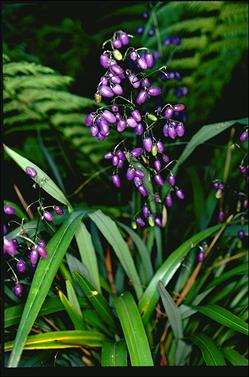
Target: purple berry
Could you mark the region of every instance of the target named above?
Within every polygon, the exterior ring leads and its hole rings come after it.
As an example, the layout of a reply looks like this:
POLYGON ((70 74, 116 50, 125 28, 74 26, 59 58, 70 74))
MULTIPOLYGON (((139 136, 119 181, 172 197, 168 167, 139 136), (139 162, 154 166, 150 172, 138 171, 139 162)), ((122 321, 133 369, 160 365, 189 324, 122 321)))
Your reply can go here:
POLYGON ((140 217, 139 216, 136 220, 136 224, 141 227, 144 227, 146 225, 144 220, 140 217))
POLYGON ((119 169, 123 168, 124 164, 124 161, 120 159, 118 162, 117 167, 119 169))
POLYGON ((238 231, 237 234, 238 238, 242 239, 246 236, 245 235, 244 229, 243 231, 242 229, 238 231))
POLYGON ((37 245, 43 247, 44 249, 46 245, 45 244, 44 240, 39 240, 37 244, 37 245))
POLYGON ((148 31, 148 36, 150 36, 150 37, 154 35, 155 34, 155 30, 156 29, 152 28, 148 31))
POLYGON ((139 36, 140 35, 143 34, 144 30, 144 27, 140 26, 141 27, 137 27, 136 32, 139 36))
POLYGON ((185 196, 184 195, 183 191, 180 189, 176 189, 176 193, 175 191, 177 197, 182 200, 183 200, 185 196))
POLYGON ((118 49, 122 47, 122 43, 120 39, 118 38, 112 41, 112 43, 113 47, 118 49))
POLYGON ((157 87, 150 87, 148 90, 148 94, 151 96, 157 96, 161 94, 161 89, 157 87))
POLYGON ((26 264, 24 260, 22 259, 21 259, 17 262, 16 267, 17 272, 21 273, 25 272, 26 268, 26 264))
POLYGON ((93 137, 97 136, 98 132, 99 134, 99 129, 97 125, 92 125, 90 128, 90 132, 93 137))
POLYGON ((141 122, 142 118, 139 110, 135 110, 131 112, 132 117, 134 118, 136 122, 141 122))
POLYGON ((199 263, 202 263, 204 261, 205 257, 205 253, 203 251, 199 251, 197 255, 197 259, 199 263))
MULTIPOLYGON (((113 84, 120 84, 121 82, 121 80, 119 76, 112 76, 110 80, 113 84)), ((112 89, 113 91, 113 88, 112 89)))
POLYGON ((159 227, 162 227, 162 222, 159 216, 155 216, 154 220, 156 225, 159 227))
POLYGON ((123 45, 125 45, 129 44, 129 38, 127 33, 125 32, 121 32, 119 35, 119 39, 120 39, 123 45))
POLYGON ((123 89, 121 85, 117 84, 113 86, 111 87, 113 88, 111 88, 113 92, 117 95, 122 95, 123 93, 123 89))
POLYGON ((183 124, 182 125, 181 123, 177 125, 176 129, 176 133, 178 137, 182 137, 184 135, 185 131, 183 124))
POLYGON ((4 207, 4 213, 7 215, 14 215, 16 213, 16 209, 13 207, 6 205, 4 207))
POLYGON ((135 50, 130 53, 130 58, 132 61, 136 61, 138 57, 137 53, 135 50))
POLYGON ((148 78, 144 78, 143 80, 142 78, 141 84, 143 88, 148 88, 152 85, 151 84, 148 78))
POLYGON ((154 199, 155 202, 157 203, 161 203, 161 199, 159 195, 160 194, 155 194, 154 199))
POLYGON ((248 168, 246 166, 240 165, 239 168, 241 174, 246 175, 247 173, 248 168))
POLYGON ((108 160, 111 159, 112 159, 113 155, 112 152, 107 152, 106 154, 105 152, 104 159, 108 160))
POLYGON ((143 179, 144 177, 144 172, 142 170, 138 169, 136 169, 135 174, 135 176, 140 178, 143 179))
POLYGON ((163 153, 162 158, 163 162, 167 163, 165 164, 169 163, 170 160, 169 156, 168 156, 164 154, 163 153))
POLYGON ((168 194, 165 198, 165 203, 168 208, 171 208, 173 205, 173 200, 171 194, 168 194))
POLYGON ((15 240, 8 240, 6 239, 8 238, 4 237, 4 245, 3 249, 4 253, 6 253, 13 257, 16 255, 17 251, 17 246, 15 242, 13 241, 15 240))
POLYGON ((248 138, 248 129, 247 129, 241 133, 240 138, 240 142, 243 142, 247 140, 248 138))
POLYGON ((142 124, 140 123, 139 122, 136 128, 135 134, 138 136, 142 135, 144 132, 144 128, 142 124))
POLYGON ((163 127, 163 133, 165 137, 169 137, 169 125, 166 123, 163 127))
POLYGON ((135 169, 133 168, 128 168, 127 171, 126 176, 127 180, 131 181, 132 180, 134 179, 135 175, 135 169))
POLYGON ((142 209, 143 215, 145 218, 148 218, 150 214, 150 213, 149 209, 147 205, 144 205, 142 209))
POLYGON ((107 54, 103 54, 101 55, 100 56, 100 62, 101 66, 107 69, 109 67, 110 59, 108 55, 107 54))
POLYGON ((126 121, 125 121, 121 119, 121 120, 118 121, 117 130, 119 132, 123 132, 125 129, 127 124, 126 121))
POLYGON ((15 295, 15 296, 20 297, 23 295, 23 285, 22 285, 19 283, 18 283, 14 286, 13 291, 15 295))
POLYGON ((48 258, 48 256, 47 252, 45 248, 41 246, 39 246, 38 245, 37 250, 39 254, 42 258, 48 258))
POLYGON ((136 75, 132 73, 133 74, 130 74, 128 75, 128 79, 133 87, 136 89, 139 88, 140 84, 140 82, 136 75))
POLYGON ((117 64, 114 64, 110 65, 110 68, 111 72, 117 75, 121 78, 125 78, 124 72, 122 68, 117 64))
MULTIPOLYGON (((118 113, 119 109, 118 106, 114 105, 113 105, 111 109, 112 109, 112 112, 117 113, 118 113)), ((117 117, 117 114, 116 115, 117 117)))
POLYGON ((126 158, 124 152, 122 150, 118 150, 117 149, 116 154, 120 160, 121 160, 125 161, 126 158))
POLYGON ((143 70, 147 69, 148 68, 147 63, 144 57, 140 57, 137 61, 137 63, 140 69, 141 68, 143 70))
POLYGON ((159 153, 163 153, 164 149, 164 147, 163 143, 159 140, 159 142, 158 140, 156 144, 157 148, 157 152, 159 153))
POLYGON ((39 254, 36 248, 33 248, 30 253, 29 258, 32 265, 36 265, 37 262, 39 257, 39 254))
POLYGON ((131 155, 134 157, 138 157, 142 155, 144 151, 143 148, 135 148, 131 151, 131 155))
POLYGON ((165 118, 170 119, 172 116, 174 112, 175 111, 171 108, 173 107, 167 106, 164 112, 164 114, 165 118))
POLYGON ((159 186, 162 187, 164 183, 162 176, 160 174, 156 174, 154 177, 154 179, 155 183, 159 186))
POLYGON ((176 133, 175 127, 171 124, 170 123, 168 130, 168 134, 170 138, 174 140, 176 137, 177 136, 176 133))
POLYGON ((64 212, 59 206, 55 206, 57 207, 54 207, 54 209, 57 215, 61 216, 65 213, 64 212))
POLYGON ((95 115, 92 111, 90 114, 89 113, 85 120, 85 125, 89 127, 90 126, 93 124, 93 121, 95 117, 95 115))
POLYGON ((114 123, 116 122, 116 118, 114 114, 110 111, 108 110, 104 110, 102 114, 102 117, 105 118, 106 121, 110 123, 114 123))
POLYGON ((127 118, 127 122, 128 126, 132 128, 136 128, 137 127, 137 123, 135 119, 131 117, 132 118, 127 118))
POLYGON ((113 175, 112 177, 112 181, 115 187, 120 188, 121 185, 120 178, 118 175, 113 175))
POLYGON ((137 99, 136 97, 136 102, 138 105, 142 105, 147 99, 148 98, 148 94, 147 91, 143 90, 141 90, 138 94, 137 99))
POLYGON ((183 104, 177 104, 173 106, 174 110, 175 111, 180 112, 184 110, 185 109, 185 105, 183 104))
POLYGON ((118 156, 114 155, 116 156, 113 156, 112 160, 112 164, 113 166, 117 166, 119 161, 119 160, 118 156))
POLYGON ((220 180, 216 179, 213 181, 213 185, 214 189, 218 190, 219 188, 219 181, 220 180))
POLYGON ((114 93, 110 87, 106 85, 102 85, 99 89, 99 93, 104 97, 110 98, 114 96, 114 93))
POLYGON ((140 178, 136 176, 134 178, 134 183, 137 188, 143 184, 143 180, 140 178))
POLYGON ((170 186, 175 186, 175 181, 176 183, 175 176, 171 174, 168 176, 168 182, 170 186))
POLYGON ((28 175, 33 178, 35 178, 37 175, 37 171, 32 167, 27 167, 25 170, 28 175))
POLYGON ((146 12, 143 12, 142 16, 144 19, 148 19, 149 15, 149 12, 145 11, 146 12))
POLYGON ((3 229, 2 227, 3 231, 3 235, 6 235, 7 233, 7 227, 4 223, 3 225, 3 229))
POLYGON ((43 217, 46 221, 51 222, 53 221, 53 217, 51 213, 47 211, 44 211, 43 213, 43 217))
POLYGON ((151 152, 153 143, 152 140, 152 138, 150 137, 146 137, 148 138, 144 138, 143 143, 143 145, 145 149, 147 152, 151 152))
POLYGON ((145 197, 149 194, 148 193, 146 189, 143 185, 142 185, 138 187, 138 190, 140 194, 144 197, 145 197))
POLYGON ((144 57, 145 60, 147 64, 148 68, 149 68, 153 67, 154 63, 154 58, 153 54, 149 52, 150 53, 146 53, 144 57))
POLYGON ((160 171, 161 167, 161 163, 160 160, 155 160, 154 162, 154 166, 156 171, 160 171))
POLYGON ((218 220, 219 222, 223 222, 225 218, 225 215, 223 211, 221 211, 223 210, 219 211, 218 216, 218 220))
POLYGON ((242 205, 244 209, 247 209, 248 207, 248 199, 244 199, 243 204, 244 205, 242 205))

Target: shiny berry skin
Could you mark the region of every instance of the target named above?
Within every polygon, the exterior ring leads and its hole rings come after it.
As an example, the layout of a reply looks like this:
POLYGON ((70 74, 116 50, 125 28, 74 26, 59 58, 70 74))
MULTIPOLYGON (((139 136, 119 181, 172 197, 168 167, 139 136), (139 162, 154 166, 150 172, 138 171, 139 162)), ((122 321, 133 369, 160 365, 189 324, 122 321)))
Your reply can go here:
POLYGON ((106 154, 105 152, 104 159, 108 160, 111 159, 112 159, 113 155, 112 152, 107 152, 106 154))
POLYGON ((121 32, 119 35, 119 39, 120 39, 123 45, 125 45, 129 44, 129 38, 127 33, 125 32, 121 32))
POLYGON ((16 271, 20 273, 21 273, 25 272, 26 268, 26 264, 24 260, 22 259, 18 261, 16 265, 16 271))
POLYGON ((218 220, 219 222, 223 222, 225 218, 225 215, 223 211, 219 211, 218 216, 218 220))
POLYGON ((121 85, 117 84, 113 86, 111 87, 113 88, 111 88, 115 95, 122 95, 123 93, 123 89, 121 85))
POLYGON ((176 196, 180 199, 183 200, 185 196, 184 195, 183 191, 180 189, 176 189, 175 194, 176 192, 176 196))
POLYGON ((130 53, 130 58, 132 61, 136 61, 138 57, 137 53, 135 50, 130 53))
POLYGON ((173 200, 171 194, 168 194, 165 198, 165 203, 168 208, 171 208, 173 205, 173 200))
POLYGON ((39 246, 38 245, 37 250, 39 254, 42 258, 48 258, 48 256, 47 252, 45 248, 41 246, 39 246))
POLYGON ((240 142, 246 142, 244 141, 248 140, 248 128, 247 130, 243 131, 240 136, 240 142))
POLYGON ((152 138, 150 137, 146 137, 148 138, 144 138, 143 143, 143 145, 145 149, 147 152, 151 152, 153 143, 152 140, 152 138))
POLYGON ((242 205, 244 209, 247 209, 248 207, 248 199, 244 199, 243 204, 242 205))
POLYGON ((140 57, 137 61, 137 63, 140 69, 141 68, 142 70, 146 70, 148 68, 147 63, 144 57, 140 57))
POLYGON ((37 244, 37 245, 43 247, 44 249, 46 245, 45 244, 44 240, 39 240, 37 244))
POLYGON ((97 136, 98 132, 99 134, 99 129, 97 125, 94 125, 90 127, 90 132, 93 137, 97 136))
POLYGON ((139 110, 135 110, 131 112, 132 117, 134 118, 136 122, 141 122, 142 118, 139 110))
POLYGON ((110 123, 114 123, 116 122, 116 118, 114 114, 110 111, 108 110, 104 110, 102 114, 102 117, 105 118, 106 121, 110 123))
POLYGON ((110 68, 111 72, 117 75, 122 78, 125 78, 124 72, 122 68, 117 64, 114 64, 110 65, 110 68))
POLYGON ((109 67, 110 59, 108 55, 107 54, 103 54, 101 55, 100 56, 100 62, 101 66, 107 69, 109 67))
POLYGON ((4 223, 3 225, 3 229, 2 227, 3 233, 3 235, 6 235, 7 233, 7 227, 4 223))
POLYGON ((114 155, 116 156, 113 156, 112 160, 112 164, 113 166, 117 166, 119 161, 119 160, 118 156, 114 155))
POLYGON ((162 158, 163 162, 167 163, 165 164, 169 163, 170 160, 169 156, 168 156, 164 154, 163 153, 162 158))
POLYGON ((135 148, 131 151, 131 155, 134 157, 138 157, 142 155, 144 151, 143 148, 135 148))
POLYGON ((164 149, 164 147, 163 143, 159 140, 159 142, 158 140, 156 144, 157 148, 157 152, 159 153, 163 153, 164 149))
POLYGON ((136 128, 135 133, 137 136, 141 136, 144 132, 144 128, 142 124, 140 123, 139 122, 136 128))
POLYGON ((185 105, 183 104, 177 104, 173 106, 175 112, 176 111, 180 112, 183 111, 185 109, 185 105))
POLYGON ((148 218, 150 214, 150 213, 149 209, 147 205, 144 205, 142 209, 143 215, 145 218, 148 218))
POLYGON ((122 47, 122 43, 120 39, 118 38, 112 41, 112 43, 113 47, 118 49, 122 47))
POLYGON ((16 213, 16 209, 13 207, 6 205, 4 207, 4 213, 7 215, 14 215, 16 213))
POLYGON ((161 203, 161 199, 159 195, 157 194, 155 194, 154 199, 155 202, 157 203, 161 203))
POLYGON ((217 179, 216 178, 213 182, 213 185, 214 189, 217 189, 215 190, 219 189, 219 180, 217 179))
POLYGON ((142 105, 147 99, 148 98, 148 94, 146 90, 141 90, 138 94, 137 99, 136 97, 136 102, 138 105, 142 105))
POLYGON ((127 181, 128 180, 130 181, 134 179, 135 175, 135 169, 133 168, 128 168, 126 174, 127 181))
POLYGON ((155 216, 154 220, 156 225, 159 227, 162 227, 162 222, 159 216, 155 216))
POLYGON ((141 26, 136 29, 136 33, 139 35, 143 34, 144 30, 144 27, 141 26))
POLYGON ((170 124, 168 130, 168 134, 170 138, 174 140, 176 137, 177 136, 176 131, 174 126, 170 124))
POLYGON ((99 89, 99 93, 104 97, 110 98, 114 96, 114 93, 110 87, 106 85, 102 85, 99 89))
POLYGON ((112 181, 115 187, 120 188, 121 185, 120 178, 118 175, 113 175, 112 177, 112 181))
POLYGON ((140 178, 136 176, 134 178, 134 183, 136 187, 138 187, 142 185, 143 184, 143 180, 140 178))
POLYGON ((154 58, 153 54, 149 52, 150 53, 146 53, 144 56, 144 58, 147 64, 148 69, 149 68, 153 67, 154 63, 154 58))
POLYGON ((161 167, 161 163, 160 160, 155 160, 154 163, 154 167, 156 171, 160 171, 161 167))
POLYGON ((26 167, 25 172, 26 170, 26 172, 30 177, 35 178, 37 175, 37 171, 32 167, 26 167))
POLYGON ((176 180, 175 181, 175 176, 171 174, 168 176, 168 182, 170 186, 175 186, 176 180))
POLYGON ((148 222, 151 227, 154 227, 155 226, 154 217, 155 216, 151 215, 148 217, 148 222))
POLYGON ((155 34, 155 30, 156 29, 152 28, 148 31, 148 36, 150 36, 150 37, 154 35, 155 34))
POLYGON ((205 257, 205 253, 203 251, 199 251, 197 255, 197 259, 199 263, 202 263, 204 261, 205 257))
POLYGON ((59 206, 55 206, 57 207, 54 207, 54 209, 57 215, 61 216, 65 213, 64 212, 59 206))
POLYGON ((121 78, 120 80, 119 76, 112 76, 110 80, 113 84, 120 84, 121 82, 121 78))
POLYGON ((125 121, 121 119, 121 120, 118 121, 117 127, 117 131, 119 132, 123 132, 125 129, 127 125, 126 121, 125 121))
POLYGON ((183 124, 178 124, 175 130, 176 130, 176 133, 178 137, 180 137, 184 136, 185 130, 183 124))
POLYGON ((29 258, 32 265, 36 265, 37 262, 39 257, 39 254, 36 248, 33 248, 30 253, 29 258))
POLYGON ((16 255, 17 251, 17 246, 15 242, 13 241, 15 240, 7 240, 6 236, 5 238, 4 236, 4 242, 3 249, 4 253, 6 253, 13 257, 16 255))
POLYGON ((157 87, 150 87, 148 90, 148 94, 151 96, 157 96, 161 94, 161 89, 157 87))
POLYGON ((136 169, 135 172, 135 176, 140 178, 141 179, 145 178, 144 177, 144 172, 142 170, 138 169, 136 169))
POLYGON ((141 84, 143 88, 148 88, 152 85, 151 84, 148 78, 145 78, 141 80, 141 84))
POLYGON ((163 133, 165 137, 168 137, 169 135, 169 125, 166 123, 163 127, 163 133))
POLYGON ((142 185, 138 187, 138 190, 140 194, 144 197, 145 197, 149 194, 148 193, 146 189, 143 185, 142 185))
POLYGON ((23 290, 24 292, 23 285, 19 283, 18 283, 14 286, 13 291, 15 295, 15 296, 20 297, 23 295, 23 290))
MULTIPOLYGON (((114 105, 111 107, 112 112, 117 113, 118 113, 119 109, 118 106, 114 105)), ((117 114, 116 113, 116 115, 117 115, 117 114)))
POLYGON ((238 231, 237 234, 238 238, 242 239, 246 236, 245 235, 244 229, 243 231, 242 229, 238 231))
POLYGON ((132 128, 136 128, 137 127, 137 123, 135 119, 133 117, 131 118, 127 118, 127 122, 128 126, 132 128))
POLYGON ((141 227, 144 227, 146 225, 144 220, 140 217, 139 216, 136 220, 136 224, 141 227))
POLYGON ((121 160, 125 161, 126 157, 125 159, 125 155, 123 151, 122 150, 118 150, 117 149, 116 154, 120 160, 121 160))
POLYGON ((134 74, 129 74, 128 77, 128 79, 134 88, 136 89, 140 87, 140 82, 136 75, 134 74))
POLYGON ((90 126, 93 124, 93 121, 95 117, 95 115, 92 111, 90 114, 89 113, 85 120, 85 125, 89 127, 90 126))
POLYGON ((174 112, 175 111, 171 108, 173 107, 167 106, 164 112, 165 119, 166 117, 167 119, 171 118, 174 112))
POLYGON ((162 176, 160 174, 156 174, 154 177, 154 179, 155 183, 159 186, 162 187, 164 183, 162 176))
POLYGON ((53 221, 53 217, 51 213, 47 211, 44 211, 43 213, 43 217, 46 221, 51 222, 53 221))

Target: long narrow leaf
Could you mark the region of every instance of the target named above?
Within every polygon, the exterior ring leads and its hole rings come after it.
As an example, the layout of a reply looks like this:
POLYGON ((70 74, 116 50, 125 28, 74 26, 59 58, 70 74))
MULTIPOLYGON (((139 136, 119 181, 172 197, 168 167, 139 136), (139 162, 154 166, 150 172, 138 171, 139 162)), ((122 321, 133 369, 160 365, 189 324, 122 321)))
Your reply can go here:
POLYGON ((102 294, 95 290, 95 289, 89 281, 78 273, 79 272, 75 272, 75 277, 76 277, 79 284, 84 293, 91 303, 99 315, 105 323, 109 325, 109 327, 113 330, 115 329, 115 325, 113 320, 113 316, 109 306, 106 300, 102 294))
POLYGON ((226 365, 224 358, 221 352, 217 347, 215 343, 207 335, 203 334, 199 334, 191 337, 190 340, 199 347, 202 353, 203 358, 207 366, 222 366, 226 365))
POLYGON ((78 246, 82 262, 86 267, 88 271, 89 277, 89 278, 91 282, 100 293, 101 291, 99 278, 99 274, 96 255, 93 245, 92 241, 91 236, 86 227, 83 223, 81 223, 78 228, 75 234, 76 241, 78 246))
POLYGON ((18 365, 26 339, 40 310, 48 292, 65 253, 70 244, 76 230, 84 214, 80 211, 76 211, 71 213, 69 217, 65 221, 49 242, 47 246, 48 258, 46 259, 40 259, 31 285, 29 293, 21 319, 18 329, 13 349, 9 361, 9 367, 15 367, 18 365))
POLYGON ((117 298, 114 298, 114 302, 115 306, 122 328, 124 334, 130 357, 132 366, 153 366, 153 361, 147 337, 140 314, 139 313, 138 308, 132 296, 129 292, 126 292, 117 298))
POLYGON ((246 358, 237 351, 232 348, 228 347, 226 347, 222 349, 222 351, 226 359, 234 366, 248 366, 248 359, 246 358))
POLYGON ((192 247, 210 236, 219 229, 221 225, 220 224, 200 232, 186 241, 181 245, 173 252, 171 254, 157 271, 151 281, 144 293, 139 303, 139 307, 145 324, 147 323, 156 305, 159 298, 159 294, 157 290, 157 285, 160 279, 165 287, 173 276, 179 267, 183 259, 191 249, 192 247))
POLYGON ((69 302, 70 302, 78 314, 81 316, 82 314, 78 300, 77 296, 72 284, 69 280, 66 280, 66 284, 67 294, 69 302))
POLYGON ((120 262, 131 282, 133 286, 138 298, 140 298, 142 294, 142 286, 132 258, 129 250, 127 245, 123 239, 116 225, 113 220, 109 217, 103 214, 102 211, 99 210, 89 215, 89 216, 99 229, 107 240, 112 246, 120 262))
POLYGON ((162 299, 163 305, 167 315, 170 324, 173 331, 174 335, 177 340, 183 338, 183 333, 181 315, 180 311, 178 307, 170 295, 164 287, 164 286, 161 281, 159 281, 158 286, 159 292, 162 299))
POLYGON ((126 346, 124 341, 114 342, 116 341, 105 340, 107 341, 104 341, 102 346, 101 361, 101 366, 106 367, 118 367, 127 366, 127 353, 126 346))
POLYGON ((71 208, 71 206, 64 194, 59 187, 55 184, 51 178, 36 165, 13 150, 5 145, 4 144, 4 149, 7 154, 25 171, 27 167, 31 167, 35 169, 38 175, 34 178, 32 178, 36 183, 40 185, 43 189, 45 191, 58 201, 66 205, 70 208, 71 208))
MULTIPOLYGON (((100 347, 102 346, 103 341, 105 338, 101 333, 94 331, 89 331, 71 330, 69 331, 63 331, 49 332, 41 334, 29 336, 25 342, 24 349, 30 350, 35 349, 45 349, 76 348, 81 346, 100 347)), ((5 342, 5 351, 8 351, 12 349, 15 341, 5 342)))
POLYGON ((59 290, 59 296, 62 303, 72 322, 74 326, 75 330, 85 330, 86 327, 85 327, 82 316, 77 312, 72 304, 67 298, 61 290, 59 290))
POLYGON ((195 307, 199 312, 203 314, 224 326, 228 327, 243 334, 248 335, 248 324, 240 318, 224 308, 215 304, 208 304, 210 305, 195 307))

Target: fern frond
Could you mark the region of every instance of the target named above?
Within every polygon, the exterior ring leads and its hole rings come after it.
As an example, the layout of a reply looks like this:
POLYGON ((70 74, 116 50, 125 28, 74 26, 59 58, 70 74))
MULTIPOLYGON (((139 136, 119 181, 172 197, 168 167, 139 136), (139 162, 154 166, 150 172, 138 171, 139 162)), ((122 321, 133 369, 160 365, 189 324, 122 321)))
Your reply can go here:
POLYGON ((8 64, 3 66, 3 74, 5 75, 12 76, 16 76, 17 74, 30 75, 28 74, 36 75, 40 73, 44 74, 48 73, 51 74, 55 74, 54 70, 48 67, 43 66, 38 64, 26 62, 11 62, 8 64))
POLYGON ((7 90, 12 92, 15 91, 20 91, 25 88, 39 88, 41 89, 46 88, 50 88, 57 89, 64 88, 71 84, 73 80, 71 77, 58 75, 59 74, 51 75, 37 75, 32 76, 10 77, 4 77, 4 83, 7 90))

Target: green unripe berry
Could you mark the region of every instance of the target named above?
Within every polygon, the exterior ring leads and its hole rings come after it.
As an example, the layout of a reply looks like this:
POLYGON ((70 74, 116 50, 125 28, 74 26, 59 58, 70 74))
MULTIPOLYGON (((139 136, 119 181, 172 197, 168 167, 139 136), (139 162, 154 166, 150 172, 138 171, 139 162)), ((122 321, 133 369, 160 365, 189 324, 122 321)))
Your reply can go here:
POLYGON ((119 50, 115 49, 113 52, 113 55, 116 60, 121 61, 123 58, 123 56, 119 50))
POLYGON ((151 152, 153 156, 156 156, 157 154, 157 146, 155 143, 152 147, 152 148, 151 152))

